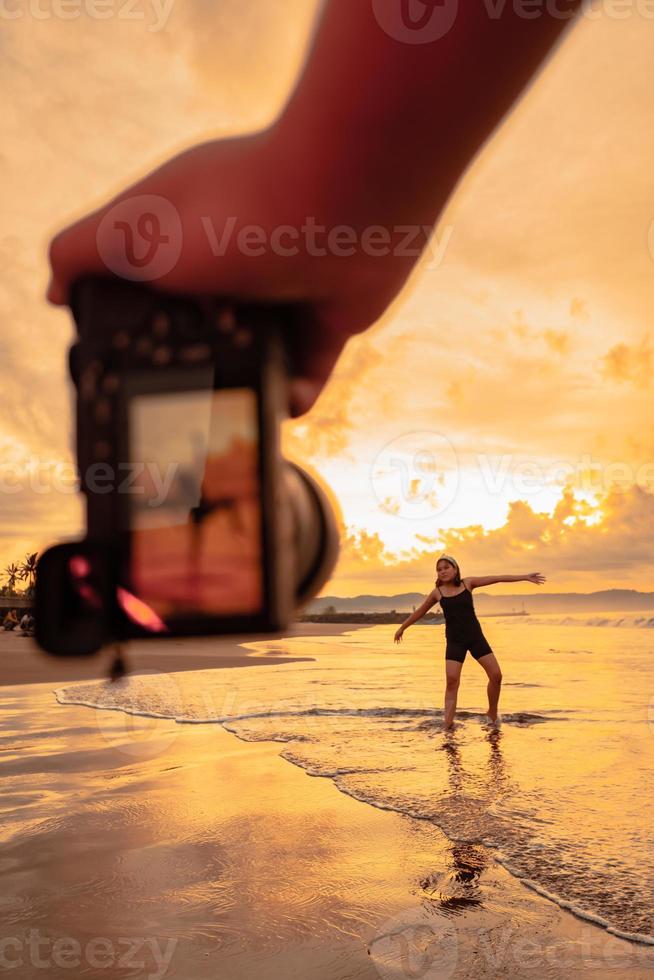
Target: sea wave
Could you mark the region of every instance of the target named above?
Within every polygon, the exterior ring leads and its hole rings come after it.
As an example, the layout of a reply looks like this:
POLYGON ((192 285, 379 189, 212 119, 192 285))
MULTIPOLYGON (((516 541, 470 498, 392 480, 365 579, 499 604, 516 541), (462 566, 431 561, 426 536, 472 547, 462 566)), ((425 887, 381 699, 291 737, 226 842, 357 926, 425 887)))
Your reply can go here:
POLYGON ((531 614, 526 618, 520 621, 520 625, 538 626, 574 626, 579 627, 588 626, 616 628, 628 628, 649 629, 654 628, 654 616, 645 614, 640 615, 632 614, 601 614, 585 615, 531 614))
MULTIPOLYGON (((380 626, 339 638, 325 655, 314 646, 315 660, 300 664, 129 677, 123 682, 72 684, 55 692, 60 703, 173 720, 181 725, 217 723, 244 741, 284 743, 280 755, 312 776, 332 779, 340 791, 370 805, 434 823, 454 843, 477 843, 526 885, 563 907, 625 939, 654 943, 654 903, 650 886, 654 879, 650 825, 645 810, 632 805, 654 778, 651 733, 643 722, 654 680, 649 635, 604 631, 599 635, 565 616, 580 629, 556 636, 534 633, 525 622, 496 629, 505 681, 501 728, 485 725, 485 679, 478 665, 466 661, 454 732, 443 733, 441 661, 437 674, 432 643, 416 630, 413 649, 386 651, 387 634, 380 626), (615 695, 616 665, 627 650, 630 668, 615 695)), ((286 641, 306 653, 311 640, 286 641)), ((610 621, 625 626, 626 616, 610 621)))

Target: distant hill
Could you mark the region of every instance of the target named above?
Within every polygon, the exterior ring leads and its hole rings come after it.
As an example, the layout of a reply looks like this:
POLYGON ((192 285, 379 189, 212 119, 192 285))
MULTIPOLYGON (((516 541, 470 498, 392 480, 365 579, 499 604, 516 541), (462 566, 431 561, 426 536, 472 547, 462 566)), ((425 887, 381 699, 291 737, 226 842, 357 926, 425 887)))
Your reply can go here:
MULTIPOLYGON (((544 593, 534 586, 534 592, 522 595, 494 595, 489 591, 481 589, 474 591, 474 600, 477 613, 483 615, 524 610, 529 613, 620 612, 654 609, 654 592, 640 592, 629 589, 613 589, 587 593, 544 593)), ((367 595, 353 597, 325 596, 312 600, 302 611, 308 614, 323 613, 330 605, 338 612, 410 612, 424 600, 426 593, 404 593, 389 596, 367 595)))

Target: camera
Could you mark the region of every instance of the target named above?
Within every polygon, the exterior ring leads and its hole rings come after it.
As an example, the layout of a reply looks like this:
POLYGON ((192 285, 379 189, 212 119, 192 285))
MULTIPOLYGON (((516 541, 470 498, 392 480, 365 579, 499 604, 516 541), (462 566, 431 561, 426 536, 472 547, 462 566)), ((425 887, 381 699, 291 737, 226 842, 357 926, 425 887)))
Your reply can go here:
POLYGON ((36 641, 43 650, 56 656, 87 656, 111 641, 240 633, 267 634, 286 629, 293 615, 320 591, 331 575, 339 553, 334 500, 315 474, 281 457, 279 428, 288 415, 288 384, 299 323, 293 306, 242 303, 213 296, 183 296, 161 292, 148 285, 118 279, 86 277, 74 283, 70 303, 78 334, 69 352, 69 369, 75 388, 77 470, 86 505, 87 533, 83 540, 56 545, 43 554, 37 566, 35 594, 36 641))

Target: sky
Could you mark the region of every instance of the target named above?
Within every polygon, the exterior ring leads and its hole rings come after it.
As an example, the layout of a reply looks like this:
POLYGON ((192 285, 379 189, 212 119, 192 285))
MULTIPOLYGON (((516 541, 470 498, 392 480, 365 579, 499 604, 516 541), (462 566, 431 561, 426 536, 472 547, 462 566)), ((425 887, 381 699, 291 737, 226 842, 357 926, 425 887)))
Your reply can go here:
MULTIPOLYGON (((342 543, 339 565, 322 594, 428 592, 433 587, 435 561, 442 552, 455 554, 465 575, 545 573, 549 592, 586 592, 610 588, 654 589, 654 421, 651 404, 654 357, 654 87, 649 82, 654 55, 654 22, 635 1, 617 17, 599 6, 569 33, 525 96, 475 160, 442 214, 429 247, 405 288, 378 323, 348 342, 330 380, 310 414, 283 424, 282 445, 288 457, 310 466, 330 486, 339 503, 342 543)), ((3 140, 0 158, 1 333, 0 338, 0 566, 83 531, 83 507, 75 492, 71 395, 65 356, 73 335, 69 314, 46 304, 47 244, 51 235, 184 148, 200 141, 257 129, 275 119, 297 78, 319 7, 313 0, 140 0, 128 7, 120 0, 95 8, 90 0, 15 0, 11 20, 3 13, 0 33, 3 140)), ((534 586, 497 585, 494 593, 528 593, 534 586)))

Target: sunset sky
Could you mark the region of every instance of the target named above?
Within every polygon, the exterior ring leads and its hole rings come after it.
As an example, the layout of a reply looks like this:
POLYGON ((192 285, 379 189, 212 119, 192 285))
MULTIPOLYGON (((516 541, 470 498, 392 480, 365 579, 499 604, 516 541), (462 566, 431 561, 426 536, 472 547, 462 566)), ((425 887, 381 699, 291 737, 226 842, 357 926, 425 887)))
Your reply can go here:
MULTIPOLYGON (((307 417, 286 423, 282 441, 287 455, 310 464, 328 482, 339 500, 344 524, 342 558, 325 594, 429 592, 442 549, 457 556, 464 574, 544 572, 548 591, 589 591, 614 587, 654 590, 654 419, 652 411, 654 276, 654 20, 639 16, 635 2, 629 16, 582 17, 521 103, 476 160, 442 216, 424 260, 382 322, 350 340, 327 388, 307 417)), ((46 305, 47 243, 55 231, 103 202, 179 150, 201 140, 260 128, 277 115, 297 75, 318 4, 312 0, 180 0, 168 5, 139 0, 128 20, 116 0, 112 17, 62 20, 45 0, 38 19, 24 2, 0 30, 4 139, 0 156, 2 333, 0 367, 4 411, 0 423, 1 565, 81 531, 82 506, 72 489, 72 418, 65 356, 73 331, 68 312, 46 305)), ((528 591, 534 586, 495 586, 494 593, 528 591)))

